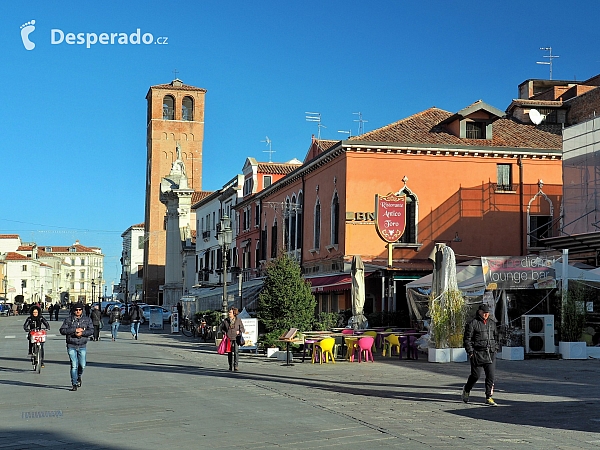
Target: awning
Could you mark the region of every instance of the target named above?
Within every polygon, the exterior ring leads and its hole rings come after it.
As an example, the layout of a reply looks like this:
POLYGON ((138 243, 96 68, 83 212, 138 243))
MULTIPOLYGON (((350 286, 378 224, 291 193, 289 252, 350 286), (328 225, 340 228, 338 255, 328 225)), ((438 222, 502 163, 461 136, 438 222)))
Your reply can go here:
POLYGON ((351 290, 352 278, 350 274, 341 274, 339 275, 325 276, 306 278, 306 280, 310 282, 312 288, 312 292, 316 293, 325 292, 336 291, 351 290))
POLYGON ((540 239, 541 243, 548 247, 559 250, 566 249, 573 253, 596 252, 600 251, 600 232, 588 232, 590 233, 585 233, 540 239))

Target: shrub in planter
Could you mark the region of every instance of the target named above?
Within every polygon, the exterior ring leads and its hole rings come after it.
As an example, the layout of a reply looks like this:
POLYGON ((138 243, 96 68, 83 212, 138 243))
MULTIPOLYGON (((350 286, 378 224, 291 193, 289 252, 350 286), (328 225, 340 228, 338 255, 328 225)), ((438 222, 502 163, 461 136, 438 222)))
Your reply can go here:
POLYGON ((565 342, 576 342, 581 339, 586 322, 586 313, 585 302, 589 295, 588 288, 581 283, 574 281, 569 284, 568 292, 564 296, 560 292, 557 299, 559 303, 557 310, 560 314, 557 322, 560 326, 560 341, 565 342))

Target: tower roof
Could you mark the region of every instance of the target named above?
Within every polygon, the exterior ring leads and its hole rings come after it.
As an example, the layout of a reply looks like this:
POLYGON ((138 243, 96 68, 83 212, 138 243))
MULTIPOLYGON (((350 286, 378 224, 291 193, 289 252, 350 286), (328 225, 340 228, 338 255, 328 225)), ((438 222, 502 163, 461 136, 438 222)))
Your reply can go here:
POLYGON ((182 80, 176 79, 171 82, 167 84, 162 84, 151 86, 149 90, 155 89, 174 90, 197 91, 206 92, 206 89, 193 86, 184 84, 182 80))

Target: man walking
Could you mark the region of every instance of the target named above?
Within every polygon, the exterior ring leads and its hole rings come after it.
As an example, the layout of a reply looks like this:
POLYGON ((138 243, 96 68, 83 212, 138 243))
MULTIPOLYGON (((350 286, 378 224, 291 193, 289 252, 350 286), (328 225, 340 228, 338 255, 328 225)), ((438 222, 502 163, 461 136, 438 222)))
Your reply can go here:
POLYGON ((140 323, 143 317, 143 312, 137 303, 138 302, 134 302, 133 306, 130 311, 131 331, 132 337, 137 341, 138 337, 140 323))
POLYGON ((66 345, 71 364, 71 382, 72 386, 71 391, 76 391, 83 384, 81 380, 86 363, 86 346, 88 339, 94 332, 92 322, 90 318, 83 315, 83 304, 79 302, 74 305, 71 314, 63 322, 59 330, 61 334, 66 336, 66 345))
POLYGON ((485 404, 489 406, 498 406, 492 398, 494 385, 496 352, 498 348, 498 333, 495 321, 490 316, 490 311, 488 305, 482 304, 479 307, 475 318, 466 324, 463 341, 465 349, 470 359, 471 373, 464 387, 461 395, 463 402, 468 403, 470 391, 478 380, 481 374, 481 368, 485 373, 485 393, 486 397, 485 404))
POLYGON ((100 310, 98 305, 95 305, 90 315, 94 329, 92 341, 98 341, 100 332, 102 319, 100 310))

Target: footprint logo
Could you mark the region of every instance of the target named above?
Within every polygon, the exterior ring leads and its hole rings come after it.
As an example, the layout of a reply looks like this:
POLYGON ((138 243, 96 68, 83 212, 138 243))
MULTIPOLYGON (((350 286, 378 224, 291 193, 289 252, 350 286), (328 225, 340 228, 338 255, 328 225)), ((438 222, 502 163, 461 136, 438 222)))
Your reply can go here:
POLYGON ((26 50, 33 50, 35 47, 35 43, 30 40, 29 36, 35 29, 35 19, 25 23, 21 27, 21 36, 23 44, 26 50))

